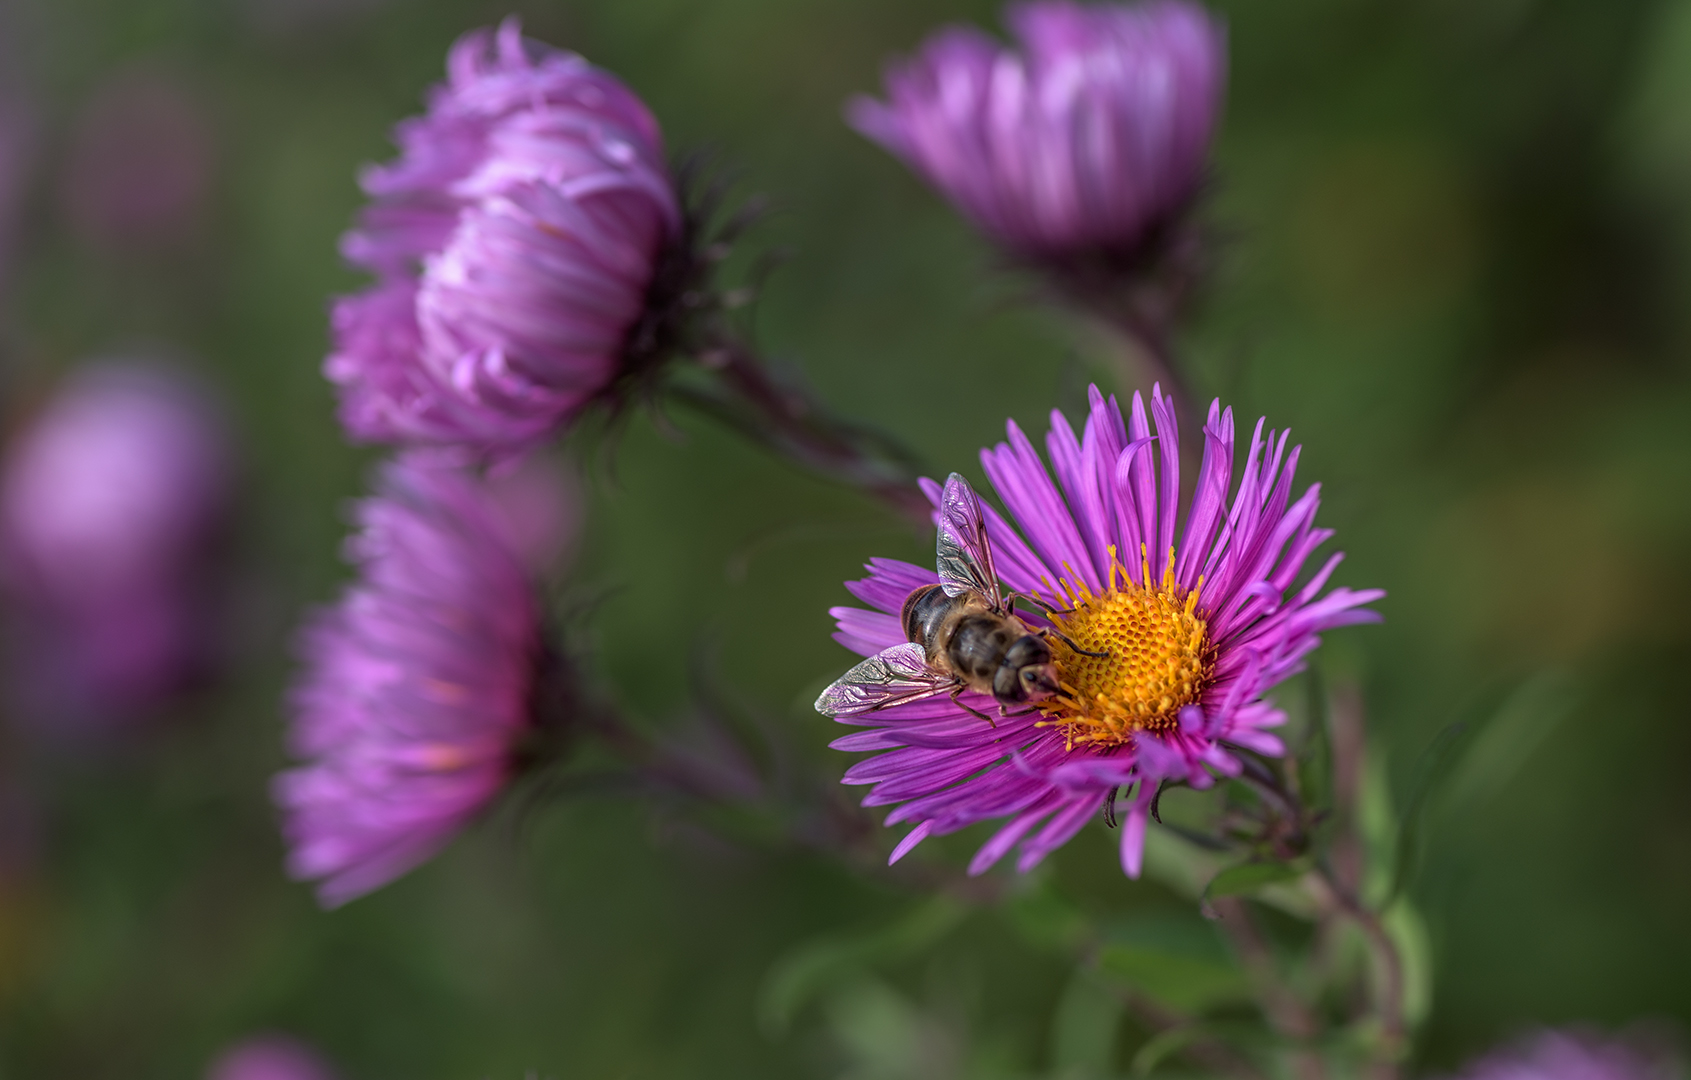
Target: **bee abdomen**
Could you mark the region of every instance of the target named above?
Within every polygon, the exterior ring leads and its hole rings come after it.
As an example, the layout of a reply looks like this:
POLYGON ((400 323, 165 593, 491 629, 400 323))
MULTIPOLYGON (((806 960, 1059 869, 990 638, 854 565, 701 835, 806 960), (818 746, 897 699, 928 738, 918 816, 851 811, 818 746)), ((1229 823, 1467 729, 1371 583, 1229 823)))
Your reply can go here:
POLYGON ((914 589, 906 598, 901 610, 901 623, 908 641, 922 645, 931 653, 942 628, 959 600, 946 594, 942 585, 935 584, 914 589))

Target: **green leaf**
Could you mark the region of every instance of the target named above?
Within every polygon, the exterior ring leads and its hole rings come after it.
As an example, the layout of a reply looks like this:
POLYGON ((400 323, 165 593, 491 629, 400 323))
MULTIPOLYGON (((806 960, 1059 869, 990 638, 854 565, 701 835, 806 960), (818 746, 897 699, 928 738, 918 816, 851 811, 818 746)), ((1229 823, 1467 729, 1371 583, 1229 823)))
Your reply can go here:
POLYGON ((1092 933, 1093 928, 1086 914, 1055 890, 1048 880, 1041 880, 1030 887, 1019 891, 999 908, 1024 940, 1037 947, 1072 957, 1092 933))
POLYGON ((1577 705, 1581 695, 1570 679, 1559 672, 1542 672, 1522 682, 1475 735, 1451 775, 1440 802, 1449 809, 1475 810, 1514 778, 1530 756, 1577 705))
POLYGON ((872 977, 860 975, 829 989, 824 1006, 829 1028, 850 1061, 849 1075, 887 1077, 907 1075, 912 1063, 921 1060, 925 1029, 924 1018, 914 1005, 890 986, 872 977))
POLYGON ((1459 720, 1444 728, 1425 752, 1417 764, 1409 798, 1400 817, 1392 876, 1385 896, 1379 906, 1382 911, 1389 908, 1406 884, 1419 858, 1424 810, 1440 781, 1448 774, 1476 725, 1469 720, 1459 720))
POLYGON ((1201 1041, 1231 1048, 1245 1062, 1294 1049, 1308 1049, 1307 1042, 1292 1043, 1284 1037, 1254 1022, 1212 1020, 1185 1024, 1162 1031, 1145 1042, 1134 1055, 1129 1066, 1129 1076, 1146 1077, 1170 1057, 1201 1041))
POLYGON ((1426 1019, 1431 1007, 1434 969, 1430 938, 1424 921, 1415 906, 1405 897, 1393 906, 1383 919, 1384 926, 1397 948, 1403 968, 1403 998, 1405 1018, 1412 1032, 1426 1019))
POLYGON ((1182 917, 1143 916, 1115 925, 1096 957, 1098 972, 1180 1013, 1200 1013, 1217 1005, 1249 998, 1250 984, 1211 924, 1188 913, 1182 917))
POLYGON ((1134 1055, 1130 1064, 1130 1075, 1137 1077, 1148 1076, 1160 1064, 1170 1056, 1184 1049, 1194 1041, 1205 1036, 1206 1032, 1202 1025, 1191 1024, 1168 1029, 1158 1033, 1145 1042, 1134 1055))
POLYGON ((1182 896, 1194 901, 1201 897, 1206 884, 1221 869, 1222 857, 1217 852, 1198 846, 1183 833, 1165 823, 1164 827, 1151 829, 1146 834, 1143 870, 1145 878, 1159 882, 1182 896))
POLYGON ((1138 946, 1115 944, 1103 947, 1098 956, 1099 970, 1180 1012, 1192 1013, 1201 1012, 1223 1003, 1240 1000, 1249 997, 1250 987, 1243 973, 1232 966, 1203 958, 1138 946))
POLYGON ((1306 698, 1307 728, 1305 739, 1297 758, 1297 775, 1300 795, 1305 806, 1316 810, 1331 807, 1333 784, 1333 768, 1329 704, 1325 682, 1316 667, 1311 665, 1304 680, 1306 698))
POLYGON ((1541 673, 1521 683, 1496 710, 1476 720, 1459 720, 1442 730, 1417 765, 1410 796, 1400 820, 1391 884, 1379 908, 1387 909, 1408 884, 1419 862, 1429 807, 1447 786, 1457 802, 1474 803, 1480 795, 1495 792, 1511 779, 1526 757, 1572 709, 1577 697, 1564 678, 1552 673, 1541 673))
POLYGON ((870 928, 853 934, 827 936, 798 947, 772 965, 758 994, 757 1011, 761 1027, 772 1036, 785 1032, 798 1012, 823 991, 858 977, 870 966, 920 952, 945 935, 963 919, 969 909, 943 896, 917 906, 893 924, 870 928))
POLYGON ((1252 861, 1233 866, 1223 870, 1213 878, 1205 889, 1202 900, 1207 901, 1227 896, 1246 895, 1268 886, 1296 879, 1308 872, 1308 866, 1301 862, 1252 861))
POLYGON ((1083 968, 1076 971, 1059 1000, 1052 1022, 1051 1062, 1054 1069, 1065 1077, 1103 1077, 1109 1074, 1113 1062, 1118 1030, 1126 1009, 1121 998, 1095 974, 1083 968))

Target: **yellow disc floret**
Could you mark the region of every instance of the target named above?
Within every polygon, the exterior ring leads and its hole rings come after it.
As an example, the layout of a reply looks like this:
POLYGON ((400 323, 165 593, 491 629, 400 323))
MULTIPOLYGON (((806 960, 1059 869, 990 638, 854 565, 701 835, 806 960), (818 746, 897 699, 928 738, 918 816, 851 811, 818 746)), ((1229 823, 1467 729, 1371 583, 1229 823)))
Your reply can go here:
POLYGON ((1070 748, 1083 745, 1103 747, 1126 743, 1136 731, 1164 732, 1175 728, 1179 709, 1196 701, 1210 679, 1212 664, 1207 624, 1197 611, 1201 586, 1186 591, 1174 583, 1172 548, 1160 587, 1152 589, 1148 560, 1141 550, 1144 587, 1133 583, 1112 550, 1108 589, 1096 595, 1083 583, 1058 582, 1070 610, 1051 616, 1055 629, 1081 650, 1103 656, 1084 655, 1053 635, 1052 646, 1062 691, 1039 705, 1047 717, 1040 725, 1062 728, 1070 748))

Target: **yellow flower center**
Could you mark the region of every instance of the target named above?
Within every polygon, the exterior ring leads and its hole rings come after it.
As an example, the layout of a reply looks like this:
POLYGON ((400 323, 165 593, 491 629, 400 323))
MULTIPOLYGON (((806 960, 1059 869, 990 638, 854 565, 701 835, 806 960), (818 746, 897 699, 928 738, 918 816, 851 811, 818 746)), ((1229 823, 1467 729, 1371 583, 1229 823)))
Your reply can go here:
POLYGON ((1176 727, 1179 709, 1196 701, 1209 681, 1213 666, 1206 622, 1196 612, 1202 582, 1189 592, 1175 584, 1173 549, 1160 587, 1151 589, 1148 559, 1141 548, 1144 587, 1134 584, 1111 551, 1108 589, 1096 595, 1083 582, 1071 585, 1067 578, 1058 583, 1068 600, 1068 612, 1051 616, 1055 629, 1084 651, 1107 655, 1087 656, 1054 637, 1052 645, 1062 692, 1039 705, 1047 718, 1039 725, 1062 728, 1070 750, 1079 745, 1106 747, 1126 743, 1136 731, 1166 732, 1176 727))

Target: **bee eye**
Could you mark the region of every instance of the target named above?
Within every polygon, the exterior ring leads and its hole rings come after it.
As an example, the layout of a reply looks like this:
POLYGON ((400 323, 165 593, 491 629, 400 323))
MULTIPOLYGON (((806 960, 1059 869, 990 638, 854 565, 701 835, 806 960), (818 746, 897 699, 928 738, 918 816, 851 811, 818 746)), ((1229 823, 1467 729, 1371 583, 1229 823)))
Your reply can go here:
POLYGON ((1049 665, 1026 665, 1017 672, 1021 691, 1031 699, 1038 699, 1058 693, 1059 686, 1049 665))

